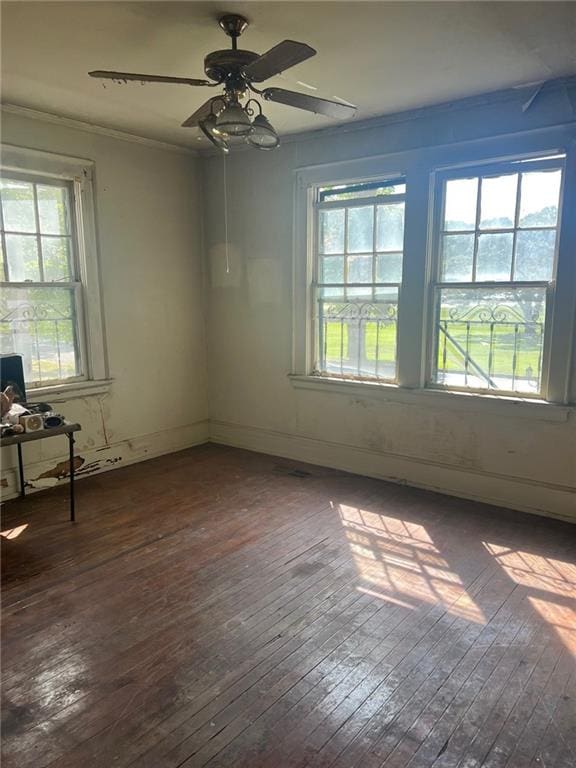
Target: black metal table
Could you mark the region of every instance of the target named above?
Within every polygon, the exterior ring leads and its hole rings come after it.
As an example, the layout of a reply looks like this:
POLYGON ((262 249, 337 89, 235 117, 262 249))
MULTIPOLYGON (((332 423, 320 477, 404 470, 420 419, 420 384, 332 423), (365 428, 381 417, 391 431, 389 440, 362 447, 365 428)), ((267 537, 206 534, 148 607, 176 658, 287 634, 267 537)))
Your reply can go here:
POLYGON ((22 444, 60 435, 67 435, 69 444, 70 485, 70 518, 71 522, 75 522, 75 509, 74 486, 75 471, 74 460, 74 433, 81 430, 81 425, 77 423, 66 423, 58 427, 44 429, 37 432, 26 433, 0 438, 0 448, 16 445, 17 447, 19 472, 20 490, 20 496, 25 497, 25 485, 22 452, 22 444))

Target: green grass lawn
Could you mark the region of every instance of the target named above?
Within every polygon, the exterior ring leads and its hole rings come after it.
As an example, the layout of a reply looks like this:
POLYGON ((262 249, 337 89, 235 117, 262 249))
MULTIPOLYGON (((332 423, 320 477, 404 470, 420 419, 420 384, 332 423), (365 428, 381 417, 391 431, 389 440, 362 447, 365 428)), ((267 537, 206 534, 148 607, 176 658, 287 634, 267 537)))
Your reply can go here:
MULTIPOLYGON (((511 376, 513 372, 518 376, 526 376, 529 372, 535 379, 539 374, 542 337, 528 333, 519 326, 516 342, 516 358, 514 366, 514 324, 495 325, 492 340, 492 357, 490 373, 496 376, 511 376)), ((367 321, 363 326, 365 360, 374 361, 378 349, 378 362, 394 364, 396 357, 396 324, 392 322, 388 323, 381 323, 379 329, 376 322, 367 321)), ((327 321, 325 328, 326 362, 340 362, 341 354, 345 362, 349 358, 349 326, 345 323, 327 321)), ((468 353, 487 374, 489 371, 490 341, 490 323, 480 323, 470 326, 468 342, 468 353)), ((440 333, 438 356, 438 368, 443 371, 456 373, 465 371, 464 357, 455 344, 440 333), (444 362, 444 351, 447 357, 444 362)), ((452 322, 448 327, 449 333, 462 348, 466 350, 467 338, 467 329, 465 323, 452 322)))
MULTIPOLYGON (((371 361, 376 361, 376 352, 378 348, 378 361, 394 363, 396 356, 396 323, 380 324, 379 330, 376 322, 367 321, 363 326, 365 358, 371 361)), ((326 361, 339 361, 342 353, 343 360, 348 360, 348 337, 349 331, 347 323, 334 322, 326 322, 326 361)))
MULTIPOLYGON (((518 376, 528 376, 537 377, 541 365, 540 361, 542 337, 528 332, 520 325, 516 336, 514 324, 495 325, 491 343, 490 327, 488 323, 470 326, 467 348, 467 330, 465 323, 451 323, 448 327, 449 333, 462 348, 467 349, 470 356, 486 373, 503 376, 511 376, 513 372, 518 376), (492 348, 492 360, 490 365, 490 348, 492 348), (516 355, 514 360, 515 345, 516 355)), ((465 371, 464 357, 455 344, 440 333, 437 368, 451 372, 465 371), (444 352, 446 348, 446 359, 444 363, 444 352)))

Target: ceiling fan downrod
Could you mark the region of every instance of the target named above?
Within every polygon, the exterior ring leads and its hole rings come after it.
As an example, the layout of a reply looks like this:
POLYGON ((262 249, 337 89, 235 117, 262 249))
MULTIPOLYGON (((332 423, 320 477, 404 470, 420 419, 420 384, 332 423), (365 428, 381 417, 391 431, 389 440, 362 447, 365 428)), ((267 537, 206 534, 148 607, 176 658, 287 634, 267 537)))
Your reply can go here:
POLYGON ((248 20, 243 16, 236 14, 228 14, 223 16, 219 20, 219 25, 224 32, 232 39, 232 49, 237 51, 237 39, 243 32, 249 24, 248 20))

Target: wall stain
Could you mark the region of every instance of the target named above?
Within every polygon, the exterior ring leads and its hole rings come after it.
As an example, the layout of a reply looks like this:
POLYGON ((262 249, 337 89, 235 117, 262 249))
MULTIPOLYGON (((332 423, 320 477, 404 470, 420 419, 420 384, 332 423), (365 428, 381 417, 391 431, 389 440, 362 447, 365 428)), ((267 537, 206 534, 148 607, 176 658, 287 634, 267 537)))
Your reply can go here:
POLYGON ((98 402, 101 421, 102 429, 105 445, 108 446, 109 444, 109 439, 106 428, 106 422, 103 407, 102 399, 98 397, 98 402))
MULTIPOLYGON (((39 475, 35 480, 51 478, 62 479, 70 475, 70 461, 66 460, 58 463, 51 469, 39 475)), ((75 472, 81 468, 85 464, 85 459, 81 456, 74 456, 74 470, 75 472)))
POLYGON ((110 458, 97 460, 89 463, 82 467, 81 471, 77 474, 82 475, 92 474, 115 465, 122 461, 122 457, 120 456, 110 458))

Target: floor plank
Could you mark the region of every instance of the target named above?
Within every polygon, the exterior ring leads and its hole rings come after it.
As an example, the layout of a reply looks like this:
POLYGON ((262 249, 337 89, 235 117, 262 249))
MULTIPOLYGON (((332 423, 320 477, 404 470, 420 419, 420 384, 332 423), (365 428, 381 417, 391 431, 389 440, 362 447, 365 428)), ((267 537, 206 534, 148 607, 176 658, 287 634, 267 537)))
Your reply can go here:
POLYGON ((9 768, 194 768, 406 768, 516 768, 576 765, 576 538, 570 525, 241 450, 207 445, 84 480, 78 484, 78 524, 68 523, 64 488, 4 504, 2 525, 3 765, 9 768))

